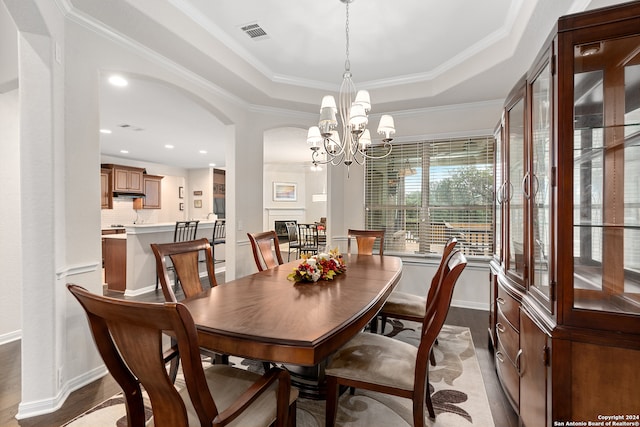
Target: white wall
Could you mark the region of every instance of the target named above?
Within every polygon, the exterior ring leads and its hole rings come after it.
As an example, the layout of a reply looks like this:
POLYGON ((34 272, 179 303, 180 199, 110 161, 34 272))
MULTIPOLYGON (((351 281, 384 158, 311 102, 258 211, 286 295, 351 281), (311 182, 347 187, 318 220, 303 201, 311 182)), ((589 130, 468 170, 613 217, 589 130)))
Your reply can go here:
POLYGON ((14 90, 7 93, 0 93, 0 184, 0 200, 2 200, 2 213, 0 217, 0 269, 3 273, 3 279, 0 283, 0 291, 3 295, 0 299, 0 344, 20 338, 22 295, 21 252, 16 246, 21 240, 21 223, 20 182, 19 99, 18 90, 14 90))
POLYGON ((214 219, 213 212, 213 168, 205 169, 190 169, 188 172, 188 179, 185 191, 185 195, 188 205, 188 219, 207 219, 207 215, 211 213, 210 219, 214 219), (201 203, 201 207, 195 207, 194 203, 197 199, 201 203), (202 193, 199 195, 193 194, 195 192, 202 193))

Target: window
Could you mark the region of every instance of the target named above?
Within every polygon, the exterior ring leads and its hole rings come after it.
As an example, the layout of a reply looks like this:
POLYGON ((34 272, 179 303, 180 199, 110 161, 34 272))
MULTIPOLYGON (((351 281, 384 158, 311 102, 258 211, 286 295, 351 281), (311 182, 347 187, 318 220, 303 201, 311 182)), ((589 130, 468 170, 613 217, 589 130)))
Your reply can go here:
MULTIPOLYGON (((458 239, 459 245, 468 256, 491 256, 493 244, 493 197, 494 137, 483 137, 395 144, 392 153, 384 159, 367 162, 365 168, 365 217, 366 227, 370 229, 385 229, 385 251, 422 254, 441 253, 446 240, 453 235, 458 239)), ((371 147, 372 155, 376 155, 376 147, 371 147)))

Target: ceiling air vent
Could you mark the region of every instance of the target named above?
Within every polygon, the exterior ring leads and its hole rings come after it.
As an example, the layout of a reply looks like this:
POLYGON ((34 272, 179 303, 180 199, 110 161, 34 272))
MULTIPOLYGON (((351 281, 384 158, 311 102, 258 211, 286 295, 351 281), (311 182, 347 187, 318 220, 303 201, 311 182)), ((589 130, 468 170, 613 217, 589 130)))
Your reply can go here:
POLYGON ((267 38, 268 35, 260 25, 256 23, 248 24, 239 28, 243 31, 252 39, 260 39, 267 38))
POLYGON ((118 127, 128 130, 135 131, 143 131, 144 129, 130 124, 122 123, 124 124, 119 124, 118 127))

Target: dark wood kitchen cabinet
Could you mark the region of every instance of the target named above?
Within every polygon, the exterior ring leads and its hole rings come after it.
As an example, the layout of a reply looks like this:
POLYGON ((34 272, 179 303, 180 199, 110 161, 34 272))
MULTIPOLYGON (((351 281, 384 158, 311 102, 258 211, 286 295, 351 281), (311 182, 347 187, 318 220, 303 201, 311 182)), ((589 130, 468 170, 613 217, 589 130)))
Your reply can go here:
POLYGON ((101 209, 113 209, 113 201, 112 178, 112 171, 109 169, 101 168, 100 178, 101 190, 101 209))
MULTIPOLYGON (((103 253, 105 280, 108 289, 112 291, 125 292, 126 288, 126 245, 127 241, 125 237, 102 237, 103 249, 103 253)), ((120 233, 114 236, 122 236, 120 233)))
POLYGON ((506 100, 496 139, 500 154, 496 164, 496 247, 490 269, 490 280, 494 288, 489 327, 498 377, 523 426, 560 426, 567 422, 598 422, 603 414, 638 418, 638 385, 640 381, 640 169, 640 2, 636 1, 560 18, 532 67, 506 100))
POLYGON ((106 168, 112 170, 112 188, 113 192, 132 193, 143 193, 143 177, 144 169, 126 166, 110 164, 103 164, 101 168, 106 168))
POLYGON ((145 198, 136 198, 133 202, 133 209, 137 210, 142 209, 161 209, 161 184, 162 176, 149 175, 143 174, 143 183, 145 198))

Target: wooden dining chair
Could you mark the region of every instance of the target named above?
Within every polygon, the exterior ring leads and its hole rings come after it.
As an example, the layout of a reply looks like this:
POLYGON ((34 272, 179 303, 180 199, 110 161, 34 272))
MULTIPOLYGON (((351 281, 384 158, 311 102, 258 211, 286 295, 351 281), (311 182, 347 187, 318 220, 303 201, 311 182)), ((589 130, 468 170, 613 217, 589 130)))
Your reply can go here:
MULTIPOLYGON (((178 283, 181 288, 185 299, 196 296, 205 290, 200 275, 200 260, 204 259, 207 273, 206 277, 209 287, 217 287, 211 245, 206 238, 182 242, 158 244, 150 244, 156 260, 156 269, 166 302, 177 302, 176 293, 178 283), (171 266, 176 276, 173 288, 170 283, 169 276, 168 260, 172 261, 171 266)), ((228 356, 219 354, 207 349, 201 349, 202 354, 211 358, 212 362, 228 364, 228 356)), ((173 359, 171 367, 172 378, 174 378, 178 368, 177 359, 173 359)))
POLYGON ((200 276, 200 259, 206 264, 207 279, 209 286, 213 287, 217 285, 214 266, 212 248, 207 238, 182 242, 157 244, 152 242, 151 248, 156 260, 156 271, 161 283, 163 293, 166 301, 177 302, 174 290, 179 285, 187 299, 204 291, 203 285, 200 276), (174 287, 172 288, 169 277, 170 268, 167 261, 171 262, 171 270, 175 271, 174 287))
MULTIPOLYGON (((188 241, 196 239, 197 230, 198 228, 199 220, 191 220, 187 221, 176 221, 174 231, 173 242, 179 242, 188 241)), ((156 276, 156 285, 155 289, 157 290, 159 285, 159 276, 156 276)), ((173 268, 170 264, 167 268, 173 272, 173 268)))
POLYGON ((358 250, 358 254, 365 255, 372 255, 376 240, 379 239, 379 255, 384 255, 384 238, 385 230, 361 230, 349 229, 347 235, 347 253, 351 253, 351 242, 354 237, 356 240, 358 250))
POLYGON ((281 253, 279 240, 275 231, 272 230, 258 233, 246 233, 251 243, 254 258, 258 271, 263 271, 284 263, 281 253))
POLYGON ((333 426, 335 422, 340 386, 360 388, 410 399, 413 403, 413 427, 425 427, 424 409, 425 403, 430 417, 435 420, 435 413, 429 392, 429 357, 433 345, 446 319, 455 285, 467 262, 463 254, 459 250, 451 253, 445 263, 445 268, 434 293, 434 297, 427 308, 422 324, 421 339, 418 347, 387 336, 361 332, 334 354, 325 371, 327 383, 326 426, 333 426))
POLYGON ((122 389, 126 403, 127 423, 128 427, 142 427, 146 425, 142 386, 149 398, 153 415, 153 424, 157 427, 169 427, 242 425, 285 426, 295 419, 296 402, 298 391, 290 386, 290 375, 284 370, 275 367, 262 375, 225 365, 210 365, 205 370, 200 357, 196 327, 190 314, 184 305, 175 302, 155 303, 136 302, 105 297, 93 294, 81 287, 69 283, 68 288, 84 309, 98 350, 110 373, 122 389), (173 335, 181 359, 186 387, 179 391, 168 376, 163 355, 162 340, 163 331, 173 335))
MULTIPOLYGON (((381 333, 383 333, 387 318, 392 318, 412 321, 417 322, 422 322, 426 313, 427 300, 431 298, 442 273, 444 270, 445 263, 449 255, 456 247, 457 241, 456 237, 451 237, 445 244, 438 268, 432 278, 428 293, 426 297, 409 293, 394 290, 384 304, 378 315, 381 319, 381 333)), ((435 365, 435 360, 432 358, 432 364, 435 365)))

